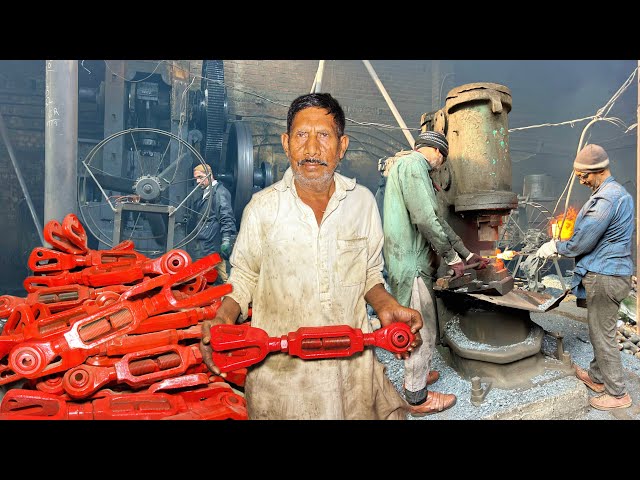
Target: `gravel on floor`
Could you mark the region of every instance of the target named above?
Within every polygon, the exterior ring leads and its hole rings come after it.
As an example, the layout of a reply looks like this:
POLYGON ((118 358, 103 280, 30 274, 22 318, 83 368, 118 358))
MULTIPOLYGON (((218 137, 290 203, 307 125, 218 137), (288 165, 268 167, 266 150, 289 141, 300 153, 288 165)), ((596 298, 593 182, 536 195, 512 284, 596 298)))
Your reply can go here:
MULTIPOLYGON (((561 390, 567 387, 567 382, 575 383, 574 379, 557 370, 547 369, 544 374, 532 379, 532 388, 510 390, 493 387, 488 389, 483 402, 477 406, 471 403, 471 382, 463 377, 445 361, 439 349, 447 348, 440 346, 434 351, 431 368, 440 372, 440 379, 428 388, 445 393, 453 393, 458 397, 455 406, 440 413, 421 417, 407 416, 411 420, 474 420, 487 418, 505 411, 555 395, 561 390)), ((586 309, 577 307, 574 296, 569 295, 557 307, 547 312, 531 312, 530 319, 544 330, 542 354, 551 361, 555 361, 556 339, 553 334, 562 334, 564 350, 570 353, 572 362, 583 368, 587 369, 593 356, 586 319, 586 309)), ((632 355, 621 353, 622 365, 625 371, 625 382, 634 402, 630 408, 608 411, 600 411, 590 407, 582 419, 588 420, 597 419, 604 420, 623 419, 640 420, 640 359, 632 355)), ((397 390, 403 395, 404 362, 395 358, 392 353, 380 348, 375 348, 377 358, 386 366, 388 376, 397 390)), ((562 291, 554 287, 561 285, 554 275, 549 275, 544 283, 548 287, 545 293, 553 294, 562 291)), ((589 389, 589 395, 594 395, 589 389)))

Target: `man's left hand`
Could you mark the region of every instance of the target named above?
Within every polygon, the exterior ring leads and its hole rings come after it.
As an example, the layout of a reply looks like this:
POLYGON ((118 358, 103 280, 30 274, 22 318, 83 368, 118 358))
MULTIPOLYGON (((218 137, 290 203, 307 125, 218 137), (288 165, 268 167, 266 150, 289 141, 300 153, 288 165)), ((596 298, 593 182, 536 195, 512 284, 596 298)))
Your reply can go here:
POLYGON ((411 332, 415 334, 415 340, 410 345, 407 352, 400 354, 396 354, 396 359, 405 359, 409 358, 411 352, 422 344, 422 340, 419 331, 423 325, 423 320, 421 315, 417 310, 402 306, 396 303, 397 304, 389 308, 382 308, 376 312, 382 326, 384 327, 396 321, 408 324, 411 330, 411 332))
POLYGON ((476 269, 476 270, 486 268, 490 261, 488 258, 480 256, 479 254, 473 253, 472 253, 470 257, 467 260, 467 264, 471 264, 478 263, 479 265, 473 268, 476 269))
POLYGON ((226 240, 222 242, 220 250, 221 256, 226 260, 228 260, 232 251, 233 246, 230 240, 226 240))

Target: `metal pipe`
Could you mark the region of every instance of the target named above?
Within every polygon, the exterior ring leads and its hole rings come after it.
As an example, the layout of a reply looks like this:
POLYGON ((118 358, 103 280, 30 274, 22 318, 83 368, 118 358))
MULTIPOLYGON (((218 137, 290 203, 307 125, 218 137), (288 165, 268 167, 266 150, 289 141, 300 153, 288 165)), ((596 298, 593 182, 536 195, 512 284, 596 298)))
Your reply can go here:
POLYGON ((320 60, 316 74, 314 78, 313 85, 312 83, 311 93, 317 93, 321 91, 322 78, 323 76, 325 60, 320 60))
POLYGON ((43 234, 43 227, 38 216, 30 196, 25 182, 22 175, 11 144, 2 114, 0 112, 0 134, 1 134, 8 152, 19 182, 37 231, 42 245, 45 245, 43 234))
POLYGON ((367 60, 362 60, 369 73, 376 84, 381 93, 385 99, 395 118, 398 123, 402 129, 403 133, 408 141, 411 148, 413 148, 415 141, 412 135, 409 131, 407 127, 399 113, 378 77, 370 62, 367 60))
POLYGON ((445 83, 446 78, 450 76, 453 76, 454 74, 453 72, 449 72, 442 77, 442 81, 440 86, 438 98, 439 99, 439 103, 438 108, 440 108, 440 105, 443 105, 442 98, 442 90, 445 83))
POLYGON ((77 212, 77 173, 78 111, 78 67, 77 60, 46 60, 45 122, 45 177, 44 216, 45 224, 52 219, 60 221, 68 214, 77 212))

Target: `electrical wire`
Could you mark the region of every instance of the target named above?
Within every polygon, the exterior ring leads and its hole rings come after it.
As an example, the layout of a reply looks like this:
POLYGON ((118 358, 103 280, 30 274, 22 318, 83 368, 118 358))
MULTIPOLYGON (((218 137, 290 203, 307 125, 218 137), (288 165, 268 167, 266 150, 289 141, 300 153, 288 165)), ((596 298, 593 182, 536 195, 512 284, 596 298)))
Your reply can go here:
MULTIPOLYGON (((618 126, 624 126, 624 124, 618 117, 607 117, 606 115, 610 112, 616 101, 630 85, 638 70, 637 66, 627 79, 605 105, 600 108, 584 128, 581 135, 576 152, 576 156, 581 151, 584 145, 585 136, 590 127, 599 121, 605 121, 618 126)), ((554 216, 561 199, 565 192, 567 192, 562 220, 557 230, 559 239, 561 234, 567 214, 572 190, 575 183, 575 176, 572 168, 567 184, 554 208, 553 214, 554 216)))
POLYGON ((130 83, 137 83, 142 82, 153 76, 158 69, 162 63, 171 63, 167 60, 160 60, 157 64, 153 71, 147 76, 139 80, 130 80, 124 77, 113 71, 106 60, 104 60, 105 65, 106 69, 110 71, 112 75, 117 76, 115 77, 121 78, 130 83))

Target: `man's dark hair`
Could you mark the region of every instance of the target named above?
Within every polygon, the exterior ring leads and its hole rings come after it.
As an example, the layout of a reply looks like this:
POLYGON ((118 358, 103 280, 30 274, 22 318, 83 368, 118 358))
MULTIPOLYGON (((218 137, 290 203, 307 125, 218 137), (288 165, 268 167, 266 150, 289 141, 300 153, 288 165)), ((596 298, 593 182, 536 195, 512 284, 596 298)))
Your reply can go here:
POLYGON ((292 102, 289 108, 287 116, 287 133, 290 133, 292 123, 296 114, 300 111, 310 107, 319 107, 327 110, 329 114, 333 116, 338 136, 344 135, 345 123, 345 115, 343 110, 337 100, 328 93, 312 93, 301 95, 292 102))

